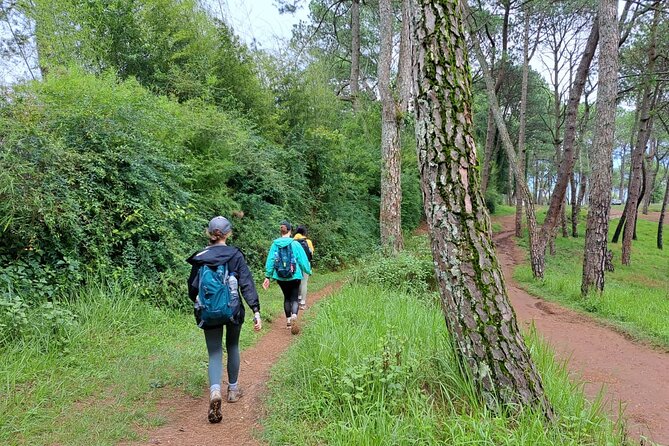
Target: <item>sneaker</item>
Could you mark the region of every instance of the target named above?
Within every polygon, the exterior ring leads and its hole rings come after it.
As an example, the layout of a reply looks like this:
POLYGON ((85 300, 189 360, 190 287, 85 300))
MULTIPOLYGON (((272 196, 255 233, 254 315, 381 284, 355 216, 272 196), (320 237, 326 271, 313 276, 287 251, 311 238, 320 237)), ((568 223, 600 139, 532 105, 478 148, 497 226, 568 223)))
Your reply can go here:
POLYGON ((297 321, 297 317, 296 315, 292 317, 292 319, 291 334, 296 335, 300 333, 300 328, 297 321))
POLYGON ((300 310, 306 310, 307 308, 306 304, 300 304, 299 307, 300 310))
POLYGON ((238 401, 243 395, 243 391, 239 388, 235 389, 234 390, 229 387, 228 386, 227 402, 230 403, 234 403, 238 401))
POLYGON ((220 422, 222 418, 221 407, 222 398, 220 390, 215 390, 210 393, 210 404, 208 414, 208 419, 210 423, 216 423, 220 422))
POLYGON ((291 329, 292 325, 292 319, 288 319, 286 326, 287 329, 291 329))

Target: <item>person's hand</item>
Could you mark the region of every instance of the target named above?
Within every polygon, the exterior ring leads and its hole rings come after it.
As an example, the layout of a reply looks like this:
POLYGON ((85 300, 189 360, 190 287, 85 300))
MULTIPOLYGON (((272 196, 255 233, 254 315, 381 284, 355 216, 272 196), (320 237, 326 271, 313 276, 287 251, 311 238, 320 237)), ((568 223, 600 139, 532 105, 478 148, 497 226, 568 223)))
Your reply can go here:
POLYGON ((270 282, 269 278, 265 278, 265 279, 262 285, 263 289, 266 290, 268 289, 270 285, 270 282))
POLYGON ((259 311, 254 314, 254 330, 256 331, 260 331, 262 327, 262 324, 259 311))

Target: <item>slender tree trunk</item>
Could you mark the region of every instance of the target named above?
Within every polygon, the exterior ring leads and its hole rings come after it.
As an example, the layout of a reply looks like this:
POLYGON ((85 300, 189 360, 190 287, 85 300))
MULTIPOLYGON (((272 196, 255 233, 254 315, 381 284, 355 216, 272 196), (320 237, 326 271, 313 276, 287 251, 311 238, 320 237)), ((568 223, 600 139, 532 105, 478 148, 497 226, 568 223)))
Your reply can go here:
MULTIPOLYGON (((473 31, 470 31, 471 35, 471 39, 476 57, 481 67, 485 83, 490 105, 490 109, 493 113, 499 134, 509 162, 513 169, 515 178, 523 180, 524 176, 516 159, 515 150, 512 143, 501 112, 498 103, 493 80, 482 52, 478 38, 473 31)), ((525 181, 518 181, 519 191, 525 203, 525 209, 528 227, 528 233, 530 249, 530 261, 534 277, 543 278, 545 266, 545 245, 541 248, 538 242, 541 238, 538 233, 538 229, 532 196, 525 181)), ((469 14, 466 4, 466 0, 462 0, 467 12, 469 14)))
POLYGON ((669 200, 669 176, 666 181, 665 193, 659 219, 657 235, 657 245, 658 249, 663 249, 663 227, 666 210, 669 200))
POLYGON ((381 241, 384 248, 394 255, 403 249, 403 239, 401 229, 401 164, 398 113, 398 108, 392 93, 390 82, 393 44, 392 30, 394 17, 391 0, 379 0, 379 4, 381 27, 381 40, 378 72, 380 93, 382 105, 382 134, 381 138, 382 150, 381 193, 380 225, 381 241))
POLYGON ((626 200, 623 212, 617 225, 613 236, 611 242, 614 243, 618 243, 620 235, 621 235, 622 231, 625 226, 627 212, 629 205, 629 201, 626 200))
POLYGON ((480 188, 477 159, 473 135, 471 81, 467 57, 467 46, 462 23, 462 5, 456 0, 445 0, 436 5, 430 0, 420 0, 416 28, 415 90, 416 94, 416 134, 425 210, 431 235, 432 250, 446 322, 455 342, 457 352, 472 374, 488 407, 495 412, 503 407, 519 411, 527 405, 542 410, 550 420, 554 418, 553 411, 544 393, 543 386, 518 327, 514 311, 509 302, 500 266, 494 253, 490 223, 480 188))
POLYGON ((585 136, 590 118, 590 105, 588 101, 588 94, 586 94, 585 99, 584 112, 582 120, 580 124, 578 143, 576 146, 575 156, 578 160, 578 183, 577 185, 572 171, 572 177, 574 180, 572 184, 572 237, 578 237, 578 226, 581 206, 585 195, 587 183, 587 179, 583 172, 582 158, 585 136))
POLYGON ((359 89, 360 67, 360 0, 352 0, 351 9, 351 34, 352 38, 351 43, 351 62, 350 85, 350 92, 354 110, 359 110, 359 89))
POLYGON ((400 39, 398 78, 397 82, 399 91, 399 107, 400 113, 407 114, 411 100, 412 86, 412 49, 413 45, 411 29, 412 15, 412 0, 402 0, 401 10, 402 14, 402 23, 400 39))
POLYGON ((581 291, 584 296, 593 288, 601 292, 604 288, 604 274, 608 256, 608 235, 610 202, 611 198, 612 166, 611 160, 614 143, 617 87, 618 57, 617 0, 600 0, 598 19, 601 36, 599 56, 599 72, 597 100, 596 134, 591 154, 591 181, 590 204, 588 214, 585 241, 583 271, 581 291))
MULTIPOLYGON (((657 159, 655 169, 650 170, 650 172, 647 172, 645 184, 645 190, 643 196, 643 201, 642 212, 644 215, 648 215, 649 209, 651 203, 654 187, 655 189, 655 181, 660 167, 660 163, 657 159)), ((651 154, 646 158, 649 163, 655 158, 655 154, 657 150, 658 140, 654 138, 651 143, 651 154)))
POLYGON ((493 111, 490 107, 488 113, 486 137, 484 151, 484 155, 481 179, 482 177, 481 184, 482 192, 485 196, 488 188, 491 171, 491 165, 493 157, 494 144, 496 133, 496 129, 493 111))
POLYGON ((636 144, 632 152, 631 163, 633 167, 633 172, 630 178, 628 197, 627 203, 626 222, 623 232, 622 253, 622 265, 630 265, 631 259, 631 246, 635 228, 636 217, 642 184, 641 174, 643 158, 652 127, 652 120, 651 111, 657 92, 653 87, 650 75, 654 72, 656 57, 656 37, 660 14, 660 8, 656 7, 650 33, 651 37, 648 49, 648 60, 646 70, 647 75, 645 80, 644 93, 640 112, 639 129, 636 144))
POLYGON ((574 81, 572 85, 566 110, 565 127, 562 154, 558 168, 556 184, 553 191, 546 217, 542 226, 542 232, 545 236, 540 238, 540 249, 545 250, 547 238, 554 234, 553 230, 560 220, 561 213, 568 183, 575 161, 574 151, 579 103, 588 77, 592 60, 596 50, 599 38, 599 21, 596 19, 593 25, 575 75, 574 81))
POLYGON ((580 213, 581 208, 585 194, 587 185, 587 178, 582 172, 580 175, 579 188, 578 195, 572 210, 572 237, 578 237, 578 225, 580 213))
POLYGON ((522 225, 523 197, 520 191, 520 182, 526 183, 525 176, 526 174, 525 169, 526 149, 525 144, 527 104, 528 98, 529 68, 529 36, 530 14, 525 10, 524 30, 523 37, 523 65, 521 89, 521 99, 519 117, 518 142, 517 147, 519 171, 521 178, 515 178, 516 183, 516 202, 515 225, 515 233, 516 237, 522 237, 522 225))
POLYGON ((619 199, 622 203, 624 199, 624 191, 625 169, 625 160, 627 144, 623 144, 622 149, 620 169, 620 176, 619 195, 619 199))
POLYGON ((567 205, 566 198, 564 203, 563 204, 561 214, 561 225, 563 239, 569 237, 569 234, 567 221, 566 210, 567 205))
MULTIPOLYGON (((497 135, 497 130, 494 115, 489 105, 486 136, 486 141, 484 153, 484 162, 482 172, 482 192, 485 196, 488 187, 490 183, 490 175, 492 171, 492 162, 496 147, 495 143, 497 135)), ((499 67, 496 78, 494 89, 496 95, 499 93, 506 74, 506 66, 508 58, 508 36, 511 2, 508 0, 502 0, 501 2, 504 8, 504 12, 502 24, 502 53, 499 67)), ((490 64, 491 76, 495 63, 495 53, 493 48, 492 64, 490 64)))
POLYGON ((540 191, 539 168, 539 162, 537 157, 535 153, 534 155, 534 165, 535 169, 534 174, 535 172, 534 179, 534 196, 535 194, 534 201, 535 203, 540 204, 540 191))

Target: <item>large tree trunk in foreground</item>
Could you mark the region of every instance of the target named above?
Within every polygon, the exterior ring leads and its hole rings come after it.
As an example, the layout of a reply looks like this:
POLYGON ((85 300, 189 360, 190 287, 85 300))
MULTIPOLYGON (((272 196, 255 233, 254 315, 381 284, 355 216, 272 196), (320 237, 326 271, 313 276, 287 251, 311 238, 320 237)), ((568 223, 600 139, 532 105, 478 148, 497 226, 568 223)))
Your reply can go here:
POLYGON ((446 322, 455 342, 458 354, 471 372, 482 393, 487 406, 496 412, 502 407, 519 410, 528 405, 543 411, 549 419, 553 419, 553 411, 544 393, 543 386, 518 327, 514 311, 509 302, 500 266, 494 253, 490 222, 480 189, 478 165, 473 136, 471 101, 471 84, 465 35, 462 24, 462 7, 457 0, 445 0, 436 5, 432 1, 420 0, 416 24, 415 90, 416 94, 416 135, 425 211, 431 236, 431 244, 446 322))
POLYGON ((390 82, 393 41, 392 30, 394 17, 392 7, 391 0, 379 0, 379 4, 381 24, 381 40, 378 71, 379 79, 379 88, 382 105, 382 148, 381 193, 380 226, 381 243, 388 252, 395 254, 403 249, 403 241, 401 229, 401 163, 398 118, 398 108, 392 93, 390 82))
POLYGON ((604 276, 608 251, 608 235, 612 177, 612 155, 614 139, 617 88, 618 56, 617 0, 599 0, 600 48, 599 59, 600 63, 598 85, 596 131, 591 157, 591 178, 590 201, 585 238, 585 246, 581 292, 586 296, 592 287, 601 292, 604 288, 604 276))

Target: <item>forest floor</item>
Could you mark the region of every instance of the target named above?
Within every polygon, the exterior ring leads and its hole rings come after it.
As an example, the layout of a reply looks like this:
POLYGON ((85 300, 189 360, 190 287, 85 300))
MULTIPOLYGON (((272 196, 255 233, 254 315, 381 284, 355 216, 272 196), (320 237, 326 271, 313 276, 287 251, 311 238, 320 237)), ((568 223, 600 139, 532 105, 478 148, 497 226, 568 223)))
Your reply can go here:
MULTIPOLYGON (((241 352, 241 366, 239 384, 245 394, 237 403, 229 404, 225 402, 226 392, 225 382, 222 387, 224 401, 222 405, 223 422, 213 425, 207 421, 208 399, 208 391, 199 398, 194 398, 184 394, 175 394, 160 404, 164 409, 162 414, 166 420, 165 424, 158 428, 147 432, 139 432, 149 437, 147 441, 124 443, 118 446, 145 445, 203 446, 213 445, 224 446, 257 445, 263 444, 257 439, 260 427, 260 421, 264 414, 264 396, 272 367, 290 345, 293 336, 286 326, 285 317, 277 316, 270 325, 262 328, 266 332, 255 345, 241 352)), ((308 294, 309 307, 315 302, 337 291, 344 283, 340 281, 332 284, 317 292, 308 294)), ((304 322, 303 315, 308 309, 300 312, 300 323, 304 322)))
MULTIPOLYGON (((569 362, 569 369, 574 377, 584 382, 587 395, 593 399, 603 390, 605 405, 615 417, 622 405, 630 438, 642 438, 641 445, 651 445, 645 439, 664 445, 669 444, 669 354, 639 342, 583 314, 532 296, 520 288, 513 280, 513 268, 524 260, 524 253, 516 246, 514 236, 514 215, 496 218, 503 230, 495 235, 498 256, 502 264, 509 294, 520 323, 527 328, 533 323, 541 335, 555 350, 559 358, 569 362)), ((195 398, 182 394, 175 394, 161 404, 166 422, 161 427, 140 433, 149 440, 121 445, 160 445, 203 446, 215 443, 221 445, 259 445, 260 421, 264 414, 263 403, 271 368, 290 345, 293 337, 286 328, 283 317, 276 317, 259 343, 241 353, 242 365, 240 384, 246 394, 237 404, 223 404, 223 423, 211 424, 207 422, 208 394, 195 398)), ((343 283, 339 282, 309 296, 312 303, 337 291, 343 283)), ((657 222, 657 215, 652 214, 647 217, 657 222)))
MULTIPOLYGON (((644 437, 661 445, 669 445, 669 360, 669 353, 633 340, 629 336, 601 323, 586 315, 559 305, 530 295, 513 280, 513 267, 524 261, 525 253, 515 245, 514 230, 514 215, 494 219, 504 228, 494 236, 498 256, 502 265, 510 299, 521 324, 527 327, 533 323, 542 337, 548 341, 560 359, 569 361, 569 368, 573 376, 585 383, 586 394, 593 400, 603 388, 605 401, 610 412, 615 416, 620 406, 624 409, 623 415, 627 420, 627 429, 631 439, 644 437)), ((639 216, 657 222, 659 218, 659 212, 639 216)), ((643 446, 652 443, 642 442, 643 446)))

